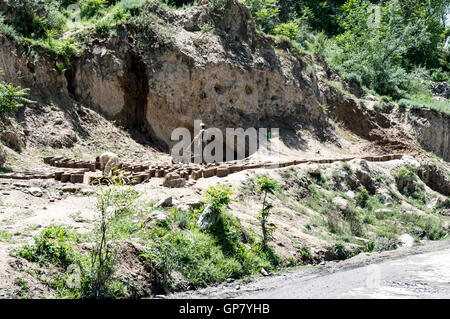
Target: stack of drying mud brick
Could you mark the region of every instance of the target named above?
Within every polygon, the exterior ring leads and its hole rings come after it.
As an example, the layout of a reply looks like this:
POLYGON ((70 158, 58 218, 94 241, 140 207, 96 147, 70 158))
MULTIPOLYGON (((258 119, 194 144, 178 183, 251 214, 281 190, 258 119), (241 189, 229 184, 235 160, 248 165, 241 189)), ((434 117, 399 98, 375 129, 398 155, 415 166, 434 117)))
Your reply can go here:
POLYGON ((54 174, 54 179, 61 182, 66 183, 68 182, 73 183, 84 183, 84 176, 86 172, 91 171, 95 172, 96 168, 96 164, 92 162, 84 161, 78 161, 62 157, 46 157, 43 162, 57 168, 61 168, 60 170, 56 170, 54 174))
MULTIPOLYGON (((349 158, 331 159, 305 160, 287 160, 276 163, 268 162, 252 161, 248 159, 243 160, 218 163, 198 164, 173 164, 130 162, 123 163, 120 169, 116 171, 117 175, 127 184, 137 184, 146 182, 153 177, 162 178, 171 173, 176 173, 169 176, 175 175, 187 180, 187 184, 190 185, 200 178, 207 178, 215 176, 222 177, 244 170, 262 168, 281 168, 306 163, 318 163, 322 164, 331 163, 339 161, 345 162, 355 159, 355 157, 347 157, 349 158)), ((84 173, 88 171, 95 171, 100 168, 98 163, 83 161, 77 161, 61 157, 50 157, 44 159, 44 162, 55 167, 66 169, 54 172, 54 178, 63 182, 83 183, 84 173)), ((361 157, 365 160, 375 162, 388 161, 402 158, 403 154, 392 154, 388 155, 361 157)), ((89 184, 103 184, 108 182, 101 178, 95 177, 89 177, 89 184)))

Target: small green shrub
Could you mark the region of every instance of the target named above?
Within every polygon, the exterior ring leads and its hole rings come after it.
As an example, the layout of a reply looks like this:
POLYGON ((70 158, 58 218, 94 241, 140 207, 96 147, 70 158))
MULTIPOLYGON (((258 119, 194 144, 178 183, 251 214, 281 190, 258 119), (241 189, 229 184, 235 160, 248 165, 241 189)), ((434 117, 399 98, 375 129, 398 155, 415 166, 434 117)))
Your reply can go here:
POLYGON ((407 165, 398 169, 394 172, 394 176, 396 183, 397 187, 403 195, 412 197, 418 199, 424 199, 424 188, 423 183, 419 182, 417 174, 422 174, 422 172, 417 168, 411 165, 407 165))
POLYGON ((273 206, 267 201, 267 194, 273 194, 276 189, 278 185, 277 181, 270 178, 265 177, 261 177, 256 180, 258 187, 258 192, 264 196, 263 201, 263 206, 258 216, 260 221, 263 235, 263 241, 262 243, 263 247, 267 247, 267 243, 270 238, 270 235, 273 230, 267 226, 267 220, 270 214, 270 211, 273 206))
POLYGON ((21 89, 20 87, 16 87, 11 84, 7 84, 1 81, 0 82, 0 115, 4 113, 10 112, 14 110, 19 107, 23 106, 23 103, 36 103, 24 97, 28 95, 29 89, 21 89))
POLYGON ((332 248, 332 250, 337 256, 341 261, 350 257, 350 253, 348 251, 342 243, 336 243, 332 248))
POLYGON ((368 191, 364 188, 360 188, 360 191, 356 194, 355 199, 359 206, 363 208, 364 208, 368 206, 368 202, 370 198, 370 195, 368 191))
POLYGON ((83 18, 91 18, 96 16, 99 15, 100 11, 105 8, 105 0, 83 0, 81 7, 81 14, 83 18))
POLYGON ((374 244, 374 250, 379 252, 387 250, 395 250, 397 247, 396 240, 390 238, 382 237, 377 237, 374 244))
POLYGON ((17 251, 16 254, 21 257, 33 262, 38 262, 42 264, 46 264, 51 263, 65 268, 71 264, 76 263, 78 252, 77 250, 73 248, 73 235, 64 228, 59 226, 45 228, 39 236, 34 239, 34 245, 26 245, 17 251))
POLYGON ((423 216, 419 219, 418 224, 423 230, 423 235, 427 237, 428 239, 433 240, 438 240, 442 238, 446 235, 446 231, 445 231, 439 218, 432 216, 423 216))

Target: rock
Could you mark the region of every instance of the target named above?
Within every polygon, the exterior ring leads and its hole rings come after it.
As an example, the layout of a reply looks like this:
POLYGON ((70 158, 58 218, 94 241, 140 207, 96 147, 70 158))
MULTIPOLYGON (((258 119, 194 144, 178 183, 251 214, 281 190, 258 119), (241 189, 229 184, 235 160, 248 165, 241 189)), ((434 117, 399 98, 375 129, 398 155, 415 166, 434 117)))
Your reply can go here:
POLYGON ((260 271, 263 276, 269 276, 268 272, 263 268, 261 268, 261 271, 260 271))
POLYGON ((174 197, 170 196, 159 201, 155 206, 156 208, 161 207, 169 207, 173 206, 173 198, 174 197))
POLYGON ((29 189, 29 193, 33 196, 38 197, 42 197, 43 194, 41 189, 37 187, 32 187, 29 189))
POLYGON ((355 172, 355 174, 360 183, 371 193, 375 193, 376 189, 372 178, 370 174, 370 173, 357 169, 355 172))
POLYGON ((360 165, 367 170, 370 170, 369 165, 367 160, 363 159, 361 160, 360 161, 360 165))
POLYGON ((167 174, 164 178, 163 182, 163 186, 173 188, 182 187, 185 185, 186 181, 183 177, 182 179, 181 177, 178 173, 174 172, 167 174))
POLYGON ((408 234, 402 234, 398 239, 398 243, 399 247, 412 247, 414 244, 414 238, 408 234))
POLYGON ((355 197, 355 193, 352 191, 350 190, 346 192, 345 195, 352 199, 356 198, 355 197))
POLYGON ((348 201, 345 199, 341 197, 336 197, 331 201, 343 212, 344 212, 348 211, 349 205, 348 201))
POLYGON ((147 218, 144 223, 145 223, 147 229, 151 228, 155 225, 162 225, 167 222, 169 221, 169 217, 164 213, 160 211, 156 211, 156 212, 151 213, 147 218))
POLYGON ((189 212, 191 209, 191 207, 185 204, 180 204, 176 206, 177 209, 182 212, 189 212))
POLYGON ((403 161, 407 162, 407 165, 412 165, 416 167, 419 167, 420 165, 420 163, 413 157, 409 155, 403 155, 402 158, 403 161))
POLYGON ((194 199, 190 200, 184 203, 187 205, 191 208, 194 209, 198 209, 204 205, 204 202, 201 200, 197 200, 194 199))
POLYGON ((65 192, 73 193, 81 191, 81 186, 69 185, 67 185, 61 188, 61 190, 62 192, 67 193, 65 192))
POLYGON ((211 205, 210 204, 205 207, 205 208, 203 212, 200 216, 197 222, 197 226, 204 230, 209 229, 213 223, 214 223, 218 220, 219 216, 219 214, 218 214, 211 209, 211 205))
POLYGON ((14 128, 10 127, 9 128, 5 130, 1 136, 1 140, 8 146, 14 150, 20 153, 25 146, 25 140, 26 142, 25 135, 18 128, 14 128))

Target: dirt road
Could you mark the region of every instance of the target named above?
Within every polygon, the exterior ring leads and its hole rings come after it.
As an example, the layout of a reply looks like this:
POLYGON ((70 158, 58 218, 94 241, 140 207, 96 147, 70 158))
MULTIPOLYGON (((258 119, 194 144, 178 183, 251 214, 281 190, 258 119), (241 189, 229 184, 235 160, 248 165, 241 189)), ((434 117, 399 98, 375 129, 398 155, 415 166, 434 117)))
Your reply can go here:
POLYGON ((246 283, 235 283, 206 289, 192 293, 176 294, 170 297, 177 298, 223 298, 250 299, 270 298, 279 299, 296 298, 329 298, 333 299, 350 298, 450 298, 450 240, 428 243, 421 246, 380 253, 362 254, 342 262, 331 262, 321 267, 310 267, 298 269, 280 275, 258 278, 246 283))

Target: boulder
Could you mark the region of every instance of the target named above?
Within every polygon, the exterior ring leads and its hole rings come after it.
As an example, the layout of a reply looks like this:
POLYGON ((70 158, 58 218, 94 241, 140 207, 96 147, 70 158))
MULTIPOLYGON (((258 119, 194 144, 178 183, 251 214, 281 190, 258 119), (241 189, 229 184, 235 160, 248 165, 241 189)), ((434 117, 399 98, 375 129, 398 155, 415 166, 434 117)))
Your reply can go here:
POLYGON ((189 212, 191 209, 191 207, 185 204, 180 204, 176 206, 177 209, 182 212, 189 212))
POLYGON ((343 212, 344 212, 348 211, 349 205, 348 201, 345 199, 341 197, 336 197, 331 201, 343 212))
POLYGON ((402 234, 398 239, 398 246, 401 247, 412 247, 414 244, 414 238, 408 234, 402 234))
POLYGON ((38 197, 42 197, 43 194, 41 189, 37 187, 32 187, 30 188, 29 189, 29 193, 33 196, 38 197))
POLYGON ((198 209, 204 205, 204 202, 202 200, 198 200, 192 199, 190 200, 185 202, 185 204, 189 206, 192 209, 198 209))
POLYGON ((179 187, 183 187, 185 185, 186 181, 185 179, 180 176, 181 175, 175 172, 173 172, 168 174, 164 177, 163 184, 163 186, 173 188, 179 187))
POLYGON ((159 201, 155 206, 156 207, 169 207, 173 206, 174 201, 172 196, 169 196, 159 201))
POLYGON ((205 207, 205 208, 203 212, 200 216, 197 222, 197 226, 204 230, 206 230, 210 228, 218 219, 219 218, 219 214, 217 212, 213 211, 210 204, 205 207))

